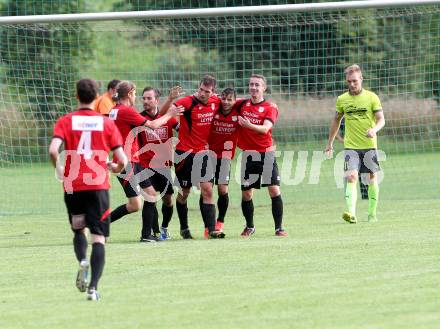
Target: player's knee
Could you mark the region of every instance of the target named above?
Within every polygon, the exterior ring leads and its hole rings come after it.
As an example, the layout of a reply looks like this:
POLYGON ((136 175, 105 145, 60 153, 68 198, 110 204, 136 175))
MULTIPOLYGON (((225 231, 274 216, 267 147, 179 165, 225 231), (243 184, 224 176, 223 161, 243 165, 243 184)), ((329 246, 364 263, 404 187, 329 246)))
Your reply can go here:
POLYGON ((213 195, 213 191, 212 184, 210 183, 201 183, 200 188, 202 197, 204 202, 208 202, 212 201, 213 195))
POLYGON ((224 195, 228 193, 228 186, 226 185, 218 185, 218 194, 220 195, 224 195))
POLYGON ((248 201, 252 199, 252 194, 253 196, 252 190, 244 190, 246 191, 242 191, 242 200, 244 201, 248 201))
POLYGON ((372 185, 376 183, 377 181, 377 175, 375 173, 370 173, 367 177, 365 186, 366 185, 372 185))
POLYGON ((177 193, 177 198, 176 198, 179 203, 185 203, 189 195, 190 191, 190 189, 182 188, 184 189, 179 190, 178 195, 177 193))
POLYGON ((92 244, 94 243, 98 243, 105 244, 106 240, 106 238, 102 235, 91 234, 91 240, 92 244))
POLYGON ((172 199, 172 195, 170 194, 166 194, 162 197, 162 201, 164 205, 168 207, 172 207, 173 206, 172 199))
POLYGON ((142 190, 142 196, 144 197, 145 201, 152 202, 156 202, 156 192, 152 186, 148 187, 150 188, 146 188, 142 190))
POLYGON ((142 207, 142 201, 140 197, 136 197, 134 198, 130 198, 128 203, 127 205, 127 209, 129 213, 135 212, 139 211, 142 207))
POLYGON ((281 194, 280 189, 280 187, 278 186, 269 186, 268 189, 269 194, 271 198, 273 198, 279 196, 281 194))
POLYGON ((356 182, 357 180, 357 175, 355 174, 349 174, 346 176, 347 182, 352 183, 356 182))

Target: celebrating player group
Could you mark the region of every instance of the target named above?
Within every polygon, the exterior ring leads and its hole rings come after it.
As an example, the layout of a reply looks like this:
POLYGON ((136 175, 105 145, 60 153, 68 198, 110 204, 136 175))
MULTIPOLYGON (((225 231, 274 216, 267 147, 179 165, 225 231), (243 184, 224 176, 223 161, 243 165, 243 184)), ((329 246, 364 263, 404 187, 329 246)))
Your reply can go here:
MULTIPOLYGON (((280 114, 276 105, 263 97, 267 87, 266 77, 254 74, 249 77, 248 86, 249 97, 239 100, 234 89, 229 87, 218 92, 216 78, 206 74, 200 81, 194 94, 182 97, 182 89, 177 86, 172 88, 164 104, 160 107, 160 90, 146 86, 141 93, 143 110, 140 114, 135 107, 137 89, 133 82, 113 80, 109 83, 107 92, 99 98, 96 82, 88 78, 77 82, 78 109, 62 117, 57 121, 49 151, 52 162, 64 186, 66 207, 74 237, 74 251, 80 265, 76 281, 79 291, 87 291, 88 300, 100 299, 96 288, 104 266, 104 247, 111 223, 130 213, 142 210, 141 242, 155 242, 170 239, 168 227, 173 214, 173 193, 177 190, 175 201, 180 227, 180 236, 184 239, 194 239, 189 227, 187 199, 193 186, 201 189, 199 205, 206 238, 217 239, 225 237, 224 228, 229 201, 229 186, 231 166, 237 147, 242 150, 241 177, 241 208, 246 223, 240 236, 248 237, 255 233, 253 195, 254 189, 267 188, 271 201, 275 235, 281 237, 289 236, 283 228, 283 204, 280 187, 281 180, 276 160, 272 129, 280 114), (117 175, 128 201, 111 211, 109 203, 109 170, 117 175), (92 253, 89 262, 86 256, 87 246, 86 227, 92 234, 92 253), (162 200, 162 221, 160 226, 157 205, 158 195, 162 200), (64 162, 60 161, 59 148, 64 144, 64 162), (90 284, 87 275, 90 265, 92 274, 90 284), (217 186, 217 203, 214 198, 214 186, 217 186), (173 135, 173 130, 178 132, 177 140, 173 135), (113 161, 108 159, 112 151, 113 161), (172 179, 172 167, 176 175, 172 179)), ((359 173, 369 173, 369 219, 375 222, 378 196, 376 173, 380 169, 376 152, 376 134, 385 124, 379 99, 375 94, 362 88, 362 75, 358 65, 352 65, 345 72, 350 91, 338 98, 336 115, 331 127, 326 151, 329 155, 342 117, 346 119, 346 133, 345 137, 347 185, 346 190, 347 211, 343 213, 343 219, 350 223, 356 223, 356 183, 359 173)))

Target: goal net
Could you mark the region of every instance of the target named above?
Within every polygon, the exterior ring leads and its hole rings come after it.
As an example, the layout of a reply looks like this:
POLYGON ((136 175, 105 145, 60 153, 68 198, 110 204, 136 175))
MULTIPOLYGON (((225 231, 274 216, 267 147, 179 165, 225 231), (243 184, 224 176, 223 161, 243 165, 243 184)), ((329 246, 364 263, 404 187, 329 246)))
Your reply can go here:
MULTIPOLYGON (((378 138, 383 170, 381 199, 437 198, 439 185, 437 168, 440 143, 439 129, 440 117, 440 6, 414 6, 409 2, 408 6, 397 8, 346 9, 335 11, 315 11, 283 12, 245 16, 225 15, 205 17, 157 18, 122 20, 16 24, 0 24, 1 47, 0 52, 0 215, 56 211, 60 209, 61 190, 48 163, 47 151, 55 120, 75 107, 75 81, 81 77, 91 77, 99 81, 103 92, 107 83, 114 78, 134 81, 140 90, 148 85, 160 88, 165 95, 170 87, 180 84, 188 94, 194 93, 201 75, 211 72, 218 80, 218 90, 228 87, 235 87, 240 97, 246 97, 248 76, 253 73, 264 74, 268 80, 268 98, 279 105, 280 117, 274 128, 274 136, 280 154, 278 158, 282 179, 281 191, 287 191, 285 202, 300 203, 342 200, 342 159, 324 160, 322 154, 328 134, 330 122, 334 115, 336 97, 345 91, 343 69, 356 62, 363 68, 364 87, 379 94, 387 123, 378 138)), ((344 147, 336 142, 336 156, 344 147)), ((268 202, 265 194, 260 202, 268 202)))

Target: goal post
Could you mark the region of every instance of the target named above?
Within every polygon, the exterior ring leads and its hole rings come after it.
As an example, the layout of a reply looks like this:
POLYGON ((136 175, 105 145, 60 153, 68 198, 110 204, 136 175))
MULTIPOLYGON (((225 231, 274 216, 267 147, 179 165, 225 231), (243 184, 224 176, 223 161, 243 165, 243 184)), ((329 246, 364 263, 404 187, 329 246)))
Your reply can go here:
MULTIPOLYGON (((336 96, 345 91, 343 68, 355 62, 363 68, 365 87, 377 93, 382 101, 387 125, 379 134, 379 147, 383 152, 384 181, 382 197, 386 199, 437 197, 436 153, 440 148, 440 5, 440 0, 348 1, 284 5, 124 12, 0 17, 0 177, 2 185, 0 214, 47 212, 58 210, 59 190, 48 163, 47 149, 55 120, 75 107, 74 82, 81 77, 92 77, 100 82, 103 90, 108 82, 114 78, 133 80, 141 90, 146 85, 157 87, 164 93, 175 84, 180 84, 188 94, 194 92, 201 75, 209 72, 217 76, 219 88, 235 87, 241 97, 245 97, 248 76, 253 73, 264 74, 268 80, 268 98, 277 103, 280 110, 280 118, 274 128, 274 136, 280 152, 279 164, 282 175, 289 184, 280 187, 296 197, 284 202, 312 202, 341 199, 335 174, 341 172, 335 161, 320 160, 334 112, 336 96), (418 193, 417 184, 425 187, 418 193)), ((337 151, 342 150, 342 145, 337 145, 337 151)))

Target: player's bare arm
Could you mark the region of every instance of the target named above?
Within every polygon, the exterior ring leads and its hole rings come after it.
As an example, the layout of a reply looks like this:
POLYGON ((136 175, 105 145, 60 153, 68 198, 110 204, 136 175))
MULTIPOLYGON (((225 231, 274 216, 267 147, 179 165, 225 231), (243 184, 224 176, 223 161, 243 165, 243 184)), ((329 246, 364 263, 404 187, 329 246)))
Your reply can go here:
POLYGON ((183 114, 184 110, 184 106, 176 106, 173 104, 166 112, 163 116, 155 120, 150 121, 146 121, 145 126, 152 129, 156 129, 166 124, 168 120, 174 117, 178 117, 183 114))
POLYGON ((333 143, 335 138, 337 134, 343 117, 343 113, 336 112, 331 124, 330 129, 328 140, 324 153, 328 156, 331 156, 333 149, 333 143))
POLYGON ((63 144, 63 140, 55 137, 52 140, 49 147, 49 153, 52 165, 55 167, 56 167, 57 162, 59 155, 59 149, 62 144, 63 144))
POLYGON ((240 117, 239 115, 238 120, 241 127, 250 129, 260 134, 266 134, 273 127, 273 123, 269 120, 264 120, 263 125, 259 125, 253 124, 248 119, 241 116, 240 117))
POLYGON ((117 147, 113 152, 113 157, 117 157, 117 163, 112 162, 108 162, 107 165, 108 170, 109 170, 113 173, 119 173, 124 169, 128 162, 127 156, 125 154, 122 147, 117 147))
POLYGON ((383 113, 383 111, 376 111, 375 114, 376 123, 375 127, 368 129, 367 133, 366 134, 367 137, 372 138, 375 136, 376 136, 377 132, 381 130, 385 125, 385 119, 383 113))
POLYGON ((64 174, 64 165, 59 163, 57 164, 59 157, 59 149, 63 143, 63 140, 60 138, 56 138, 56 137, 52 139, 52 140, 49 147, 49 153, 52 165, 56 168, 56 174, 59 180, 60 178, 61 180, 64 174))

